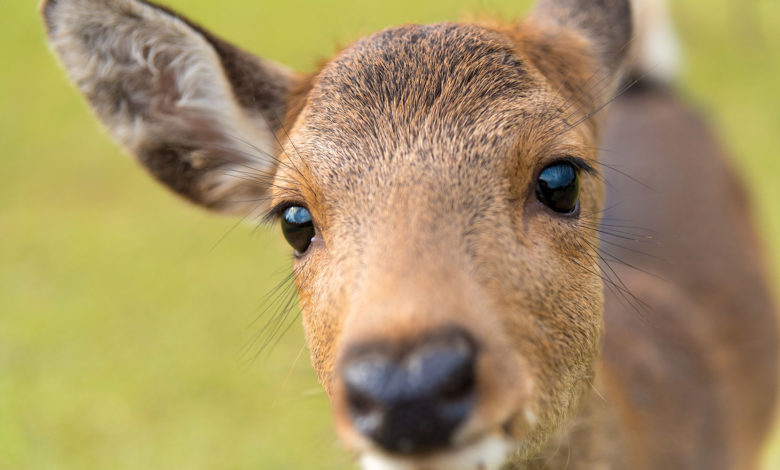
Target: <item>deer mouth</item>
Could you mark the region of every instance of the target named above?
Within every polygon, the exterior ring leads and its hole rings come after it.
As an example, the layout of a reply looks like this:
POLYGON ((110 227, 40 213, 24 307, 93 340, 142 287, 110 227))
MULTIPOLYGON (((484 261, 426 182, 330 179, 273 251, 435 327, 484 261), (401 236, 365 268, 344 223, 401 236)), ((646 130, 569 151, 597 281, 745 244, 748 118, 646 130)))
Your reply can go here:
POLYGON ((461 447, 443 450, 430 455, 418 456, 400 456, 387 454, 375 451, 368 451, 361 456, 361 465, 364 470, 499 470, 505 462, 512 448, 512 442, 508 437, 497 434, 482 437, 468 444, 461 447))

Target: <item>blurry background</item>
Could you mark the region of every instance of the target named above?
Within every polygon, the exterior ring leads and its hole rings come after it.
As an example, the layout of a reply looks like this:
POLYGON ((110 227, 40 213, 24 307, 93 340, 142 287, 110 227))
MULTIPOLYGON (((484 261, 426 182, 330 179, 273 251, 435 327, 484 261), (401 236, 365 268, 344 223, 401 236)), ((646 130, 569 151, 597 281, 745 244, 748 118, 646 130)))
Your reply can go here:
MULTIPOLYGON (((265 320, 254 322, 265 294, 288 274, 290 251, 277 230, 233 227, 235 221, 207 214, 170 195, 148 177, 108 139, 48 52, 34 0, 2 0, 0 12, 0 309, 0 469, 348 469, 353 459, 339 447, 331 428, 327 400, 311 370, 299 322, 291 313, 292 327, 272 351, 254 358, 260 346, 253 339, 265 320)), ((767 266, 780 267, 780 156, 780 3, 776 0, 676 0, 673 7, 686 57, 680 87, 709 117, 732 152, 754 198, 758 223, 768 244, 767 266)), ((528 0, 350 0, 312 1, 230 0, 170 0, 169 5, 247 49, 304 71, 357 37, 398 23, 455 20, 480 11, 515 17, 528 9, 528 0)), ((766 469, 780 469, 780 437, 767 451, 766 469)))

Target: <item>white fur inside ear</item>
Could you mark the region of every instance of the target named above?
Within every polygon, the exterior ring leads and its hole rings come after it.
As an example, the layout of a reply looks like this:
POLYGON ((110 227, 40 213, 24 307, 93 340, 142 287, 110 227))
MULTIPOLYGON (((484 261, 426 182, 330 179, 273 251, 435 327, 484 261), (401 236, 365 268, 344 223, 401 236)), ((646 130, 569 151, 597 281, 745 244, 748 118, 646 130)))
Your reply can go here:
MULTIPOLYGON (((137 154, 159 142, 195 148, 213 148, 234 160, 236 171, 246 171, 247 167, 263 175, 272 167, 272 159, 265 156, 275 152, 274 137, 269 125, 260 117, 248 114, 238 103, 216 52, 203 36, 179 19, 161 10, 134 0, 57 0, 46 12, 52 46, 57 51, 66 70, 115 138, 132 152, 137 154)), ((206 198, 217 199, 235 179, 222 170, 203 183, 215 192, 206 198)))
POLYGON ((395 457, 375 452, 368 452, 362 456, 361 463, 364 470, 498 470, 505 462, 510 450, 511 445, 506 439, 490 436, 463 448, 422 458, 395 457))
POLYGON ((678 41, 668 9, 668 5, 665 0, 632 0, 632 6, 635 30, 635 44, 633 48, 633 63, 634 71, 641 75, 666 83, 672 82, 678 75, 681 59, 681 53, 678 41))

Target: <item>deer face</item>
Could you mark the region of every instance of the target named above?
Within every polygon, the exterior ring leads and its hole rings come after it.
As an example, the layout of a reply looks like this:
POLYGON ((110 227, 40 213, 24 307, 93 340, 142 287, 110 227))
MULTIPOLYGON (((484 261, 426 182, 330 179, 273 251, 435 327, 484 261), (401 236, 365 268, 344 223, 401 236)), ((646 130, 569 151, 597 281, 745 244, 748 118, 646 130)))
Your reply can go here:
POLYGON ((296 270, 313 362, 333 401, 341 434, 359 449, 377 446, 389 452, 412 454, 472 443, 486 436, 525 437, 551 430, 575 405, 590 376, 600 332, 601 286, 595 259, 594 216, 601 206, 602 186, 589 171, 595 145, 592 125, 567 126, 567 103, 510 40, 496 32, 474 26, 445 24, 399 28, 379 33, 348 48, 318 75, 284 153, 273 195, 283 221, 286 207, 306 207, 312 224, 311 243, 298 249, 296 270))
POLYGON ((308 80, 251 57, 157 7, 134 1, 59 0, 43 6, 51 38, 64 63, 110 129, 158 178, 179 193, 209 207, 236 211, 259 210, 255 201, 279 220, 296 253, 295 272, 311 358, 331 401, 341 439, 362 455, 366 468, 498 468, 512 451, 522 458, 537 450, 574 410, 591 379, 601 331, 602 286, 597 265, 596 231, 604 191, 594 171, 599 126, 590 115, 608 99, 629 28, 626 2, 543 1, 532 19, 519 26, 445 24, 393 28, 354 43, 308 80), (236 172, 254 177, 229 179, 236 172), (286 111, 288 126, 279 124, 286 111))

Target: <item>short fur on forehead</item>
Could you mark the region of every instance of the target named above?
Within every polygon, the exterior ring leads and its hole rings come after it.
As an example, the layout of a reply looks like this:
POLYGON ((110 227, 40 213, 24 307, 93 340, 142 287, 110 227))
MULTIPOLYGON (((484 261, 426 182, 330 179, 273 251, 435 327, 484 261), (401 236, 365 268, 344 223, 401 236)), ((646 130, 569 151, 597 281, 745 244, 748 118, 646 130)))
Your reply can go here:
POLYGON ((443 23, 430 25, 409 25, 386 30, 359 41, 331 62, 318 77, 309 100, 311 115, 328 116, 346 134, 370 135, 393 128, 392 124, 403 125, 404 132, 398 136, 407 141, 415 141, 420 132, 446 128, 449 133, 471 126, 481 113, 490 113, 483 108, 484 103, 500 98, 518 99, 535 82, 509 40, 503 35, 474 25, 443 23), (336 115, 335 109, 343 110, 336 115))

